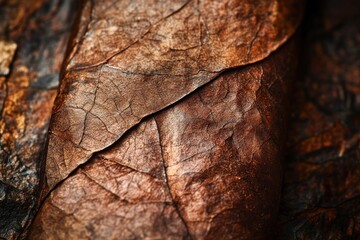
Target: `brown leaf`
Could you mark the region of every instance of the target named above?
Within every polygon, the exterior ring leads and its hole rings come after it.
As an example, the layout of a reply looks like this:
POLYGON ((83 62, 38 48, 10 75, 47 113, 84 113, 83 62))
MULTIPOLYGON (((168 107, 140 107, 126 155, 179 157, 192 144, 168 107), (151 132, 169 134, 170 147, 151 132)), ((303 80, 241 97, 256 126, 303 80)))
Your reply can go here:
POLYGON ((226 69, 240 66, 262 60, 275 50, 293 34, 301 18, 301 1, 294 0, 280 1, 212 1, 208 0, 196 1, 109 1, 86 1, 81 16, 77 35, 74 40, 56 103, 52 120, 46 166, 47 183, 50 189, 66 177, 80 165, 85 163, 93 154, 110 146, 145 117, 169 106, 216 77, 226 69))
POLYGON ((294 50, 296 45, 292 42, 283 47, 262 62, 223 73, 215 80, 166 109, 144 119, 136 127, 131 129, 117 142, 103 151, 99 152, 56 187, 46 199, 33 224, 30 239, 226 239, 265 239, 272 235, 273 227, 277 214, 281 184, 281 157, 289 82, 294 78, 294 69, 296 61, 294 50))

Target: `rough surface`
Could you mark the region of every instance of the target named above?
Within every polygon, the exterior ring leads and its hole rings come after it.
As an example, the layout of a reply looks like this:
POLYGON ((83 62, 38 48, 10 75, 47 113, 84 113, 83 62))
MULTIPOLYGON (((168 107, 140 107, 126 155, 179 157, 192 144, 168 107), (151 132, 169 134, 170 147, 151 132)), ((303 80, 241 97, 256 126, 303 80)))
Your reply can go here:
POLYGON ((6 75, 9 73, 10 69, 9 69, 17 46, 16 43, 9 41, 5 41, 7 40, 0 39, 0 76, 2 75, 6 75))
POLYGON ((146 118, 138 125, 130 130, 118 141, 107 149, 96 154, 54 189, 47 197, 32 226, 29 239, 268 239, 272 234, 280 200, 281 178, 281 157, 289 84, 294 77, 296 62, 295 45, 292 41, 261 62, 248 66, 225 72, 212 82, 204 86, 170 107, 146 118))
POLYGON ((35 12, 39 10, 43 6, 46 1, 44 0, 36 0, 32 1, 24 0, 0 0, 0 34, 3 39, 8 40, 17 41, 21 35, 23 35, 25 28, 27 28, 30 20, 35 12))
POLYGON ((359 159, 360 101, 360 21, 359 13, 360 7, 359 1, 349 1, 325 0, 321 1, 309 1, 309 6, 307 19, 305 27, 303 66, 302 71, 304 75, 296 85, 292 113, 289 144, 289 151, 285 167, 285 179, 281 209, 279 239, 360 239, 360 163, 359 159))
MULTIPOLYGON (((5 41, 18 46, 17 52, 11 62, 6 63, 6 68, 10 67, 10 73, 6 76, 0 76, 0 208, 0 239, 17 239, 34 215, 33 209, 38 200, 41 158, 45 148, 45 142, 53 103, 56 93, 56 88, 58 84, 58 77, 66 48, 73 14, 70 11, 71 7, 71 1, 10 1, 0 1, 0 37, 5 41)), ((1 58, 5 53, 1 46, 0 51, 1 58)), ((2 62, 0 71, 4 74, 2 62)), ((0 39, 0 46, 4 43, 0 39)))
POLYGON ((293 34, 301 18, 301 1, 296 0, 278 1, 262 0, 228 1, 190 0, 166 1, 118 0, 90 1, 84 3, 76 35, 71 45, 70 53, 65 65, 65 71, 56 102, 52 121, 46 165, 47 184, 50 189, 64 179, 80 165, 85 163, 93 154, 110 146, 132 127, 140 122, 143 118, 172 104, 213 79, 226 69, 244 65, 261 60, 275 50, 293 34))

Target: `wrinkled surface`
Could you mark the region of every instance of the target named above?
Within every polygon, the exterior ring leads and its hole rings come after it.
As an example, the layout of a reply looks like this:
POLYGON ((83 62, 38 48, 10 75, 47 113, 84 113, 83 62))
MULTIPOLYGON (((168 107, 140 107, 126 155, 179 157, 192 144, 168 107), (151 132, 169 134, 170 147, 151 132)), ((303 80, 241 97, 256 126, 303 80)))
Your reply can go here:
POLYGON ((46 165, 47 183, 50 189, 65 178, 81 164, 85 163, 93 154, 110 146, 122 136, 125 132, 138 123, 145 117, 172 104, 219 75, 223 70, 244 65, 261 60, 275 50, 292 35, 297 26, 301 16, 301 1, 296 0, 276 1, 265 0, 257 1, 250 0, 242 1, 231 0, 227 1, 194 0, 186 1, 182 0, 172 1, 163 0, 153 1, 132 0, 122 1, 108 0, 89 1, 84 3, 79 24, 65 68, 65 72, 55 106, 51 127, 46 165))
POLYGON ((295 44, 291 42, 260 63, 225 72, 212 82, 202 87, 174 105, 148 117, 129 131, 118 141, 110 147, 96 154, 54 189, 45 201, 36 218, 29 239, 268 239, 272 234, 280 199, 281 177, 281 158, 288 88, 290 82, 294 77, 296 63, 295 44))
POLYGON ((285 179, 281 211, 279 239, 360 239, 360 163, 359 159, 360 103, 360 19, 359 15, 360 5, 359 1, 349 1, 323 0, 309 3, 310 8, 307 22, 305 26, 306 36, 304 44, 305 52, 303 58, 304 66, 303 71, 305 76, 296 84, 289 143, 289 155, 286 159, 285 179))
MULTIPOLYGON (((0 38, 4 39, 13 46, 17 45, 17 52, 13 59, 8 58, 7 68, 11 70, 8 76, 0 76, 0 214, 0 239, 16 239, 22 232, 34 215, 32 211, 38 200, 38 189, 40 176, 41 156, 44 152, 46 135, 48 128, 52 107, 56 92, 61 64, 63 60, 68 38, 69 29, 72 17, 70 13, 71 1, 12 1, 0 2, 0 38)), ((4 42, 0 41, 0 55, 2 56, 6 53, 1 46, 4 42)))

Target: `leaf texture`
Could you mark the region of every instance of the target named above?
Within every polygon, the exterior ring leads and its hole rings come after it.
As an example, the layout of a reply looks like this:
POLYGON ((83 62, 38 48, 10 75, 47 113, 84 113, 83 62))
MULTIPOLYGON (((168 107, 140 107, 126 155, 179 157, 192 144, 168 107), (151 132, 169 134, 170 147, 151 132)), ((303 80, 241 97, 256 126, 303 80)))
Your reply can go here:
POLYGON ((222 71, 262 60, 287 40, 294 32, 301 18, 301 1, 194 1, 85 1, 77 33, 72 43, 72 48, 69 55, 52 119, 46 167, 47 186, 51 189, 79 166, 89 160, 93 154, 110 146, 144 118, 176 102, 193 91, 217 77, 222 71))
POLYGON ((280 198, 281 182, 281 159, 286 117, 286 106, 290 82, 295 76, 296 56, 295 52, 296 44, 292 41, 261 62, 225 72, 212 82, 193 92, 177 103, 144 119, 136 127, 132 128, 117 142, 103 151, 96 153, 87 163, 82 165, 51 192, 43 204, 32 226, 29 239, 225 239, 264 239, 272 235, 280 198))

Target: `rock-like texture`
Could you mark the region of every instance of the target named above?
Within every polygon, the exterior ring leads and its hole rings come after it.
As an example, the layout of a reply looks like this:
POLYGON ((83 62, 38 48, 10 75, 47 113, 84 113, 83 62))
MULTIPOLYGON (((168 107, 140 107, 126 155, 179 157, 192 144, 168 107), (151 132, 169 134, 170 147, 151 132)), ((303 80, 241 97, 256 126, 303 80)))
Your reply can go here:
POLYGON ((9 74, 10 70, 10 65, 13 59, 17 46, 15 42, 9 41, 2 39, 0 39, 0 76, 3 75, 3 76, 9 74))
POLYGON ((263 61, 252 65, 225 72, 212 82, 204 86, 170 107, 146 118, 138 125, 130 130, 117 142, 105 150, 93 155, 90 161, 83 165, 54 189, 45 201, 33 224, 30 239, 266 239, 272 235, 280 201, 281 177, 281 158, 286 116, 286 106, 290 81, 295 78, 296 55, 294 51, 296 45, 292 41, 263 61))
POLYGON ((292 113, 289 144, 289 151, 285 167, 285 179, 281 209, 279 239, 360 239, 360 163, 359 159, 360 103, 360 2, 353 0, 342 1, 330 0, 309 1, 309 6, 307 22, 304 26, 305 35, 303 47, 304 51, 302 72, 304 75, 296 85, 292 113))
POLYGON ((0 1, 0 149, 0 239, 16 239, 22 234, 34 215, 34 208, 38 201, 41 161, 41 157, 46 147, 46 137, 54 99, 56 95, 60 69, 64 57, 70 31, 70 27, 74 14, 71 10, 73 6, 72 1, 42 0, 31 1, 25 0, 0 1))
POLYGON ((93 1, 87 0, 83 7, 77 33, 71 45, 70 53, 65 65, 65 70, 52 118, 46 164, 46 181, 50 190, 58 183, 63 180, 80 165, 89 160, 93 154, 110 146, 124 135, 123 134, 146 117, 174 103, 215 78, 224 70, 249 64, 264 59, 292 36, 301 18, 302 1, 294 0, 280 1, 266 0, 256 1, 250 0, 240 1, 180 0, 176 1, 162 0, 153 1, 131 0, 122 1, 112 0, 103 0, 93 1))

